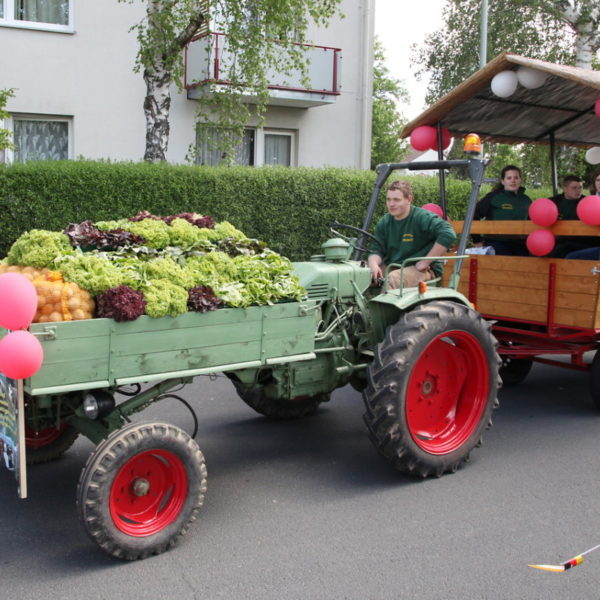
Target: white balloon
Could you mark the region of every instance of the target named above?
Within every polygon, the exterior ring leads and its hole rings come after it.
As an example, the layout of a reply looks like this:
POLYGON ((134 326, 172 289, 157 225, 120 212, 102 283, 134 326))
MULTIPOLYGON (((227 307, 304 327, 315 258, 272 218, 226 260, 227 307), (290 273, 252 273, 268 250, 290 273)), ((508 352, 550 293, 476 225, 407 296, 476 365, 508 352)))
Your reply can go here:
POLYGON ((524 87, 528 89, 536 89, 540 87, 545 83, 547 76, 545 73, 536 69, 521 66, 517 71, 517 78, 519 83, 524 87))
POLYGON ((585 155, 585 159, 588 163, 593 165, 600 164, 600 147, 595 147, 588 149, 585 155))
POLYGON ((509 70, 497 73, 493 78, 491 82, 491 90, 496 96, 504 98, 512 95, 517 88, 518 82, 516 72, 509 70))

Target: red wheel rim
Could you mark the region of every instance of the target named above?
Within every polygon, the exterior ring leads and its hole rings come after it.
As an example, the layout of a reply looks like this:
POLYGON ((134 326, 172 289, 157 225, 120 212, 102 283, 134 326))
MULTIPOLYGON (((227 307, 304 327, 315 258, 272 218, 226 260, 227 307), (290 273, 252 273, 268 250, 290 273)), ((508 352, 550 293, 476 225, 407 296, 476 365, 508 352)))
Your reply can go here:
POLYGON ((53 426, 38 430, 36 430, 26 425, 25 430, 25 437, 26 447, 32 449, 38 449, 49 445, 58 439, 64 432, 67 427, 66 422, 57 427, 53 426))
POLYGON ((140 537, 154 534, 162 530, 176 520, 186 500, 188 487, 187 474, 183 463, 179 457, 169 451, 161 449, 153 449, 139 453, 125 463, 120 469, 115 478, 110 491, 110 508, 111 516, 117 528, 128 535, 140 537))
POLYGON ((439 335, 429 343, 414 365, 409 379, 406 402, 406 415, 408 427, 413 440, 422 450, 435 455, 448 454, 460 448, 474 432, 479 424, 487 403, 490 378, 487 359, 482 346, 474 336, 464 331, 451 331, 439 335))

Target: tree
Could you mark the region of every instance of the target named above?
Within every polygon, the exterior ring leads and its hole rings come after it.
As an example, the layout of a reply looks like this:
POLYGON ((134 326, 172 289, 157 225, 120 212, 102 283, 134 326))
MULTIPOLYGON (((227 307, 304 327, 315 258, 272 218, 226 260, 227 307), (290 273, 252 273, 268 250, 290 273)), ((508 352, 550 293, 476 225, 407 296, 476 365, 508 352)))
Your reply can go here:
MULTIPOLYGON (((594 68, 594 59, 600 47, 600 3, 596 0, 497 0, 489 3, 488 22, 488 56, 492 58, 504 50, 562 64, 573 64, 586 68, 594 68)), ((447 0, 443 14, 444 26, 419 47, 413 47, 413 57, 418 66, 417 75, 429 74, 430 78, 426 98, 427 103, 433 103, 479 69, 478 47, 481 0, 447 0)), ((511 149, 499 144, 486 144, 486 152, 493 158, 489 173, 498 172, 512 157, 512 162, 523 165, 524 176, 529 185, 538 185, 551 179, 547 148, 527 145, 511 149)), ((557 154, 557 168, 560 173, 582 173, 586 170, 581 151, 571 148, 563 148, 557 154)))
MULTIPOLYGON (((14 96, 14 89, 6 89, 4 90, 0 90, 0 124, 5 118, 9 117, 9 113, 5 109, 7 103, 9 98, 14 96)), ((11 140, 11 132, 4 128, 0 127, 0 153, 7 149, 12 149, 14 146, 11 140)))
MULTIPOLYGON (((146 118, 146 147, 144 160, 154 162, 165 160, 169 136, 169 116, 172 82, 182 89, 183 69, 183 51, 196 35, 211 28, 227 34, 227 53, 233 60, 221 65, 221 79, 229 81, 229 85, 213 89, 199 100, 199 120, 215 120, 219 127, 241 134, 244 123, 250 115, 250 109, 243 102, 242 94, 254 96, 254 109, 259 118, 263 115, 266 107, 268 76, 273 71, 288 73, 295 71, 307 72, 306 58, 301 44, 307 42, 306 36, 309 24, 324 25, 337 13, 340 0, 144 0, 146 4, 146 17, 132 29, 136 31, 139 45, 135 68, 137 72, 142 72, 146 87, 144 110, 146 118)), ((131 3, 138 0, 118 0, 131 3)))
POLYGON ((407 153, 407 143, 402 141, 399 136, 404 125, 404 121, 396 106, 399 101, 408 101, 408 92, 400 81, 390 76, 389 70, 385 65, 385 58, 384 49, 380 41, 376 37, 374 47, 373 90, 372 123, 371 152, 371 168, 374 169, 377 164, 385 162, 397 162, 407 153))
MULTIPOLYGON (((481 0, 447 0, 443 14, 444 26, 430 36, 422 45, 413 47, 413 58, 418 66, 416 76, 429 75, 426 103, 433 103, 479 69, 479 28, 481 0)), ((570 64, 574 62, 573 42, 565 34, 565 23, 557 18, 555 12, 550 14, 541 10, 536 0, 498 0, 489 3, 488 22, 488 56, 493 57, 505 51, 559 63, 570 64)), ((587 0, 589 4, 597 0, 587 0)))

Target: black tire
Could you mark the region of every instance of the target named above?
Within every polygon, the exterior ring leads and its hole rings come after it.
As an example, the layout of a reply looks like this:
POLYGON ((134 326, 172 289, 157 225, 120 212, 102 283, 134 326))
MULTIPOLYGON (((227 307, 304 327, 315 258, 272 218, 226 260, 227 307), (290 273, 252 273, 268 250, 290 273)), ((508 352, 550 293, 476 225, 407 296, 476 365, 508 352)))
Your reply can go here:
POLYGON ((366 407, 364 418, 372 444, 399 471, 420 477, 439 476, 446 472, 453 472, 468 458, 473 447, 480 444, 483 430, 491 425, 491 412, 497 406, 498 374, 500 360, 496 352, 497 343, 491 332, 491 327, 478 313, 463 305, 448 301, 435 301, 418 307, 402 316, 397 323, 388 327, 384 340, 376 346, 374 359, 368 371, 369 384, 363 394, 366 407))
POLYGON ((74 427, 64 424, 58 428, 53 426, 40 430, 35 430, 26 426, 25 443, 26 441, 26 462, 30 465, 46 463, 60 458, 73 444, 80 433, 74 427))
POLYGON ((266 395, 264 385, 247 386, 234 379, 232 379, 236 391, 242 400, 255 411, 260 414, 274 420, 284 420, 297 419, 309 416, 315 413, 321 404, 330 400, 330 394, 323 393, 312 396, 301 396, 291 399, 275 399, 271 398, 266 395))
POLYGON ((95 449, 81 473, 77 491, 77 502, 81 520, 89 536, 107 553, 121 559, 134 560, 160 553, 175 545, 186 532, 202 505, 207 484, 204 458, 195 441, 178 427, 164 423, 132 423, 114 432, 95 449))
POLYGON ((507 358, 502 361, 499 373, 504 386, 515 386, 523 382, 526 378, 531 370, 534 360, 525 358, 521 359, 515 359, 507 358))
POLYGON ((590 395, 593 403, 596 408, 600 411, 600 351, 596 351, 591 365, 590 376, 590 395))

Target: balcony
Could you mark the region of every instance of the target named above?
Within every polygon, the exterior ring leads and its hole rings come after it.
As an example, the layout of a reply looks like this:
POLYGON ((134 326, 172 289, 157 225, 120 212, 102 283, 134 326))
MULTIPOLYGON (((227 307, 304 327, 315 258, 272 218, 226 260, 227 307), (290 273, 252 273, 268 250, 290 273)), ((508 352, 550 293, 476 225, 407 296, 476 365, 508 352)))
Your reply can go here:
MULTIPOLYGON (((309 45, 305 45, 308 62, 308 75, 309 87, 304 86, 300 71, 289 74, 275 72, 269 73, 269 94, 268 105, 303 108, 332 104, 340 93, 341 50, 337 48, 309 45)), ((197 37, 189 44, 185 54, 185 77, 184 81, 188 99, 198 99, 204 95, 212 93, 216 86, 225 86, 230 83, 224 79, 224 66, 232 64, 236 58, 227 49, 227 38, 225 34, 211 32, 197 37)), ((251 104, 255 99, 249 94, 243 99, 251 104)))

